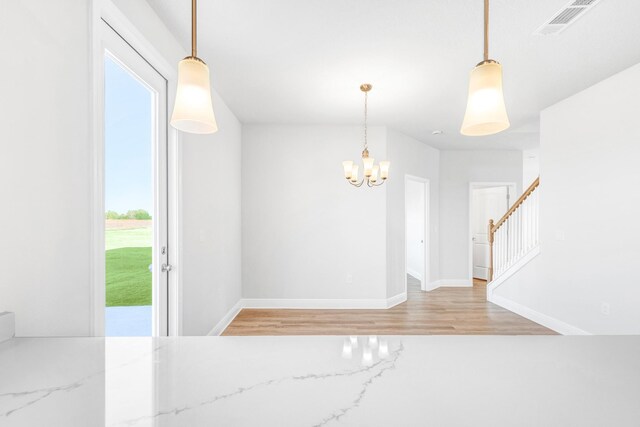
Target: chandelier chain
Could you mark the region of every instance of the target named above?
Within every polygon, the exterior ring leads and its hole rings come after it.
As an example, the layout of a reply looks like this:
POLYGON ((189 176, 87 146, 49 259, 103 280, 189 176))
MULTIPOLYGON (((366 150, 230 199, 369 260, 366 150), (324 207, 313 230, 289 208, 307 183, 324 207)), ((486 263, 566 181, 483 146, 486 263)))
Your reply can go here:
POLYGON ((367 129, 368 109, 367 104, 368 106, 368 92, 365 92, 365 96, 364 117, 364 148, 366 152, 368 150, 367 129))

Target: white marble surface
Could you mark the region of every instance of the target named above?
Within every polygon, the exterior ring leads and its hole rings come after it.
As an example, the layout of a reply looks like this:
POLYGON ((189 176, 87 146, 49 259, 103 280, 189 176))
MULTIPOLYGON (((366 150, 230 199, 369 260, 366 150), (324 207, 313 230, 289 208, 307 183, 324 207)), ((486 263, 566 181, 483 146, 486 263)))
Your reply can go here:
POLYGON ((343 337, 195 337, 167 338, 16 338, 0 344, 0 426, 336 426, 640 426, 640 337, 547 337, 414 336, 410 337, 380 337, 378 342, 369 343, 369 337, 360 337, 356 349, 343 337))

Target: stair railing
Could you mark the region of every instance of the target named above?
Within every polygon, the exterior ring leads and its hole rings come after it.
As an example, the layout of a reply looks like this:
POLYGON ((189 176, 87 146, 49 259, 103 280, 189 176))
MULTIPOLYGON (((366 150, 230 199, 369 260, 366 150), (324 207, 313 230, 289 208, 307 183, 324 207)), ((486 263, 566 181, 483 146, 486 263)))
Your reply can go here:
POLYGON ((492 218, 489 222, 489 282, 498 277, 539 244, 539 193, 538 189, 540 182, 539 176, 496 224, 492 218))

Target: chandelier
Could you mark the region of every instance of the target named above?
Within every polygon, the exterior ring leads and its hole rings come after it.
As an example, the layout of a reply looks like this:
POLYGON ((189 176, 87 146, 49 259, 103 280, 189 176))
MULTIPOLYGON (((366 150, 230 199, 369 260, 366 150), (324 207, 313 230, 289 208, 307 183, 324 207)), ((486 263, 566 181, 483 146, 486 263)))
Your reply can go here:
POLYGON ((382 185, 387 180, 390 165, 390 161, 381 161, 378 165, 374 165, 375 159, 369 156, 367 136, 367 125, 368 111, 367 107, 368 93, 372 88, 372 84, 361 84, 360 89, 364 94, 365 98, 364 107, 364 148, 362 152, 363 174, 363 178, 359 181, 359 165, 349 160, 342 162, 344 170, 344 176, 350 184, 356 187, 360 187, 366 182, 367 186, 373 187, 382 185))

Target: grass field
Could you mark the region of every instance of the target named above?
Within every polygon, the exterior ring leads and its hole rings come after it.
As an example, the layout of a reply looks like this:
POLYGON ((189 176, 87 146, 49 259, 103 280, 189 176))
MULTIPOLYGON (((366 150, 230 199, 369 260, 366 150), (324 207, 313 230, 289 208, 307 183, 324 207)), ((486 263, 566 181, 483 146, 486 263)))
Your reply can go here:
POLYGON ((151 287, 152 283, 152 275, 148 268, 152 258, 152 247, 125 247, 106 251, 106 306, 134 306, 151 305, 152 301, 151 287))
POLYGON ((149 269, 152 259, 152 228, 145 224, 144 228, 121 229, 115 228, 107 229, 105 233, 106 253, 106 306, 143 306, 152 304, 152 276, 149 269))

